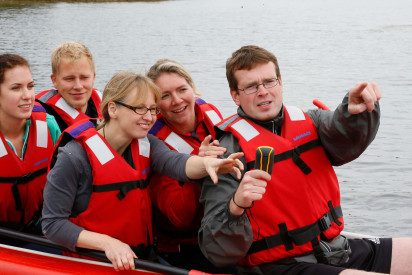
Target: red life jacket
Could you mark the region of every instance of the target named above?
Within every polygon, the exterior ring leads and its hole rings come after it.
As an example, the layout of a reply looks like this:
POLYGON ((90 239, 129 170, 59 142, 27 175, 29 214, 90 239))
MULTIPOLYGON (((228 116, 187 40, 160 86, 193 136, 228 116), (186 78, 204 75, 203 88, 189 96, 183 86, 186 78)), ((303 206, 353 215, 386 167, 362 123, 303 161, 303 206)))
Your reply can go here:
MULTIPOLYGON (((183 153, 197 155, 201 143, 189 133, 186 134, 177 132, 160 114, 157 119, 154 125, 151 129, 149 133, 156 136, 162 140, 173 150, 183 153)), ((206 103, 205 101, 199 98, 195 98, 195 109, 198 120, 198 125, 196 129, 196 133, 200 129, 208 130, 203 132, 203 137, 198 137, 203 140, 210 133, 214 139, 215 135, 214 126, 219 123, 222 119, 220 112, 211 104, 206 103)))
POLYGON ((250 121, 234 115, 221 124, 220 128, 230 131, 238 140, 250 169, 254 165, 256 148, 263 145, 273 147, 275 151, 275 160, 272 177, 266 188, 266 192, 261 201, 255 201, 253 206, 248 213, 254 236, 254 241, 245 258, 240 261, 239 265, 252 266, 297 256, 319 249, 319 242, 320 238, 332 239, 340 233, 344 226, 340 204, 340 196, 338 180, 332 167, 320 143, 314 123, 304 112, 295 107, 284 107, 285 114, 280 136, 277 135, 250 121))
MULTIPOLYGON (((179 245, 198 245, 197 232, 200 226, 203 215, 203 206, 199 203, 200 189, 197 183, 184 183, 163 175, 154 174, 151 180, 150 189, 153 204, 153 226, 158 242, 158 251, 165 252, 179 252, 179 245), (170 205, 171 201, 170 196, 180 198, 181 203, 173 202, 173 206, 170 205)), ((183 153, 197 155, 201 142, 207 135, 211 134, 214 139, 215 136, 214 125, 222 120, 222 116, 215 106, 207 103, 199 98, 195 98, 195 108, 198 124, 195 131, 199 139, 194 138, 190 133, 180 133, 173 129, 171 125, 160 115, 151 130, 150 133, 162 140, 173 150, 183 153)))
POLYGON ((69 218, 72 222, 90 231, 105 234, 117 239, 137 249, 136 253, 139 258, 147 258, 146 251, 153 241, 151 221, 152 216, 150 199, 147 186, 149 182, 148 177, 150 173, 150 144, 147 138, 132 141, 131 148, 133 163, 127 163, 124 158, 117 153, 96 130, 90 120, 73 125, 66 130, 64 139, 69 136, 81 144, 87 154, 92 168, 93 184, 93 191, 87 209, 76 217, 69 218))
POLYGON ((78 121, 90 118, 102 118, 101 109, 100 111, 102 95, 100 91, 94 88, 93 88, 90 99, 96 109, 96 117, 90 117, 81 111, 70 106, 58 92, 57 90, 53 89, 44 91, 36 95, 36 99, 39 103, 48 105, 56 112, 51 115, 55 116, 59 116, 69 127, 78 121))
POLYGON ((43 191, 46 180, 47 171, 53 149, 53 141, 49 131, 44 108, 35 104, 30 119, 29 134, 25 153, 23 161, 16 155, 7 143, 1 132, 0 133, 0 174, 0 224, 15 229, 22 230, 24 226, 28 227, 32 223, 37 221, 40 216, 40 209, 43 199, 43 191))

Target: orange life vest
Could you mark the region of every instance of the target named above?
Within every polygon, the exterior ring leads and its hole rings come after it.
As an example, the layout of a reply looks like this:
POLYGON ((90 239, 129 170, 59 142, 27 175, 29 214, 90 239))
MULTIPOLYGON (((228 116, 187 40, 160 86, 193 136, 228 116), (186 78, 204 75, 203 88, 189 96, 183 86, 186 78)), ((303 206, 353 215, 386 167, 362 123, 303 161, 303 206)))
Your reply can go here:
MULTIPOLYGON (((153 134, 165 142, 171 149, 179 152, 188 154, 197 155, 201 142, 193 137, 189 134, 184 134, 180 133, 173 129, 162 116, 160 113, 157 120, 152 128, 149 133, 153 134)), ((201 124, 206 128, 208 132, 207 134, 211 134, 214 139, 215 135, 214 126, 219 123, 222 119, 220 112, 211 104, 206 103, 205 101, 197 97, 195 100, 196 103, 195 110, 199 110, 196 113, 201 124)))

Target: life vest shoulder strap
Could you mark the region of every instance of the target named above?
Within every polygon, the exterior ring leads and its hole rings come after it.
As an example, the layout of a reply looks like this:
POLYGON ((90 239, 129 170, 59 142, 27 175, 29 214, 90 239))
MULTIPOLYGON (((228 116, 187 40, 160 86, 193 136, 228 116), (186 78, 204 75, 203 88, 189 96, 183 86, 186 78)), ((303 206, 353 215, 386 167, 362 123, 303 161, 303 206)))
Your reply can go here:
POLYGON ((239 118, 239 115, 235 114, 237 115, 234 115, 224 120, 215 126, 220 130, 223 131, 225 131, 226 128, 237 119, 239 118))
MULTIPOLYGON (((195 101, 199 106, 201 111, 205 114, 205 116, 204 120, 209 121, 205 124, 206 128, 212 127, 217 124, 221 122, 223 118, 222 117, 220 113, 215 106, 207 102, 200 98, 196 98, 195 101)), ((213 131, 213 128, 207 130, 212 131, 213 131)), ((205 123, 205 121, 202 122, 205 123)))
POLYGON ((36 102, 35 103, 33 107, 32 112, 36 113, 39 112, 46 113, 46 110, 45 109, 40 103, 36 102))
POLYGON ((50 89, 52 90, 47 90, 42 92, 38 95, 36 96, 36 100, 42 103, 46 103, 49 99, 58 94, 58 91, 54 89, 50 89))

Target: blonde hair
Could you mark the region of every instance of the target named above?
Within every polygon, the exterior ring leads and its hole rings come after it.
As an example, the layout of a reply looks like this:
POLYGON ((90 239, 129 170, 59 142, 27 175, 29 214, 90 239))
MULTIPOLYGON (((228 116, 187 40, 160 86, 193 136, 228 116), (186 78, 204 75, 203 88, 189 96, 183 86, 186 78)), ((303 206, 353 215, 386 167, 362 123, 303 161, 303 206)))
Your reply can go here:
POLYGON ((194 82, 188 71, 181 64, 176 61, 168 59, 160 59, 150 68, 147 74, 147 76, 155 82, 158 77, 160 77, 161 74, 166 73, 175 73, 185 79, 187 83, 191 86, 193 90, 195 95, 200 96, 200 94, 197 90, 195 86, 194 82))
POLYGON ((95 72, 95 68, 93 56, 90 50, 84 45, 78 42, 74 41, 68 41, 70 42, 65 42, 61 44, 56 48, 52 51, 51 57, 52 73, 56 76, 59 72, 59 67, 62 57, 67 58, 72 62, 79 60, 82 56, 86 56, 89 62, 92 72, 95 72))
POLYGON ((102 98, 101 109, 103 117, 103 122, 96 128, 100 129, 106 125, 106 123, 110 121, 110 117, 108 109, 109 102, 118 101, 123 103, 132 89, 137 88, 138 94, 133 103, 133 105, 137 106, 143 104, 146 100, 149 94, 149 93, 153 93, 155 100, 156 104, 158 104, 160 100, 161 96, 161 92, 159 88, 155 85, 151 79, 143 75, 139 74, 129 71, 122 71, 115 74, 106 85, 104 89, 102 98))

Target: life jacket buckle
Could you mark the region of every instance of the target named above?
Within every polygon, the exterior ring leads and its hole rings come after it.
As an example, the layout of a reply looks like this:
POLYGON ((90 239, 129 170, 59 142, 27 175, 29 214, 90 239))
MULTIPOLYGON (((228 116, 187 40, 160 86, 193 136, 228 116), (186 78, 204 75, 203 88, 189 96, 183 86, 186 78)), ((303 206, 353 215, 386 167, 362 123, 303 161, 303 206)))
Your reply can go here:
POLYGON ((322 218, 319 219, 319 225, 322 231, 326 231, 331 226, 332 222, 328 215, 329 214, 325 214, 322 218))

